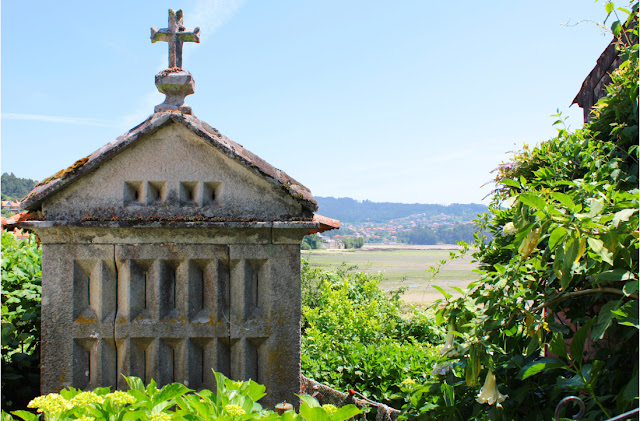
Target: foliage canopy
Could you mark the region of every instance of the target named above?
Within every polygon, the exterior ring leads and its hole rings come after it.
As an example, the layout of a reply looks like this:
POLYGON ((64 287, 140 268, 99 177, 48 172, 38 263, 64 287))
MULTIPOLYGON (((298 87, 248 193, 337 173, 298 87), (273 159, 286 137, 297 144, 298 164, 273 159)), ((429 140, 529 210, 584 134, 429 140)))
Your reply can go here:
POLYGON ((40 327, 41 271, 41 250, 33 236, 25 240, 18 240, 9 231, 2 231, 2 310, 2 408, 24 407, 29 400, 39 392, 40 327))
POLYGON ((489 214, 479 221, 479 231, 492 232, 494 238, 486 244, 479 238, 474 256, 481 264, 482 280, 471 285, 465 297, 456 300, 446 294, 437 314, 438 321, 447 322, 456 337, 458 357, 451 359, 451 371, 411 392, 414 396, 405 409, 406 419, 505 419, 536 420, 551 419, 557 403, 567 395, 580 394, 585 402, 588 419, 605 419, 638 406, 638 84, 637 3, 632 12, 607 3, 607 13, 628 13, 629 18, 624 26, 617 20, 612 26, 625 61, 613 74, 606 96, 597 103, 590 123, 573 133, 565 129, 560 115, 557 122, 558 135, 530 150, 527 146, 499 169, 489 214), (484 399, 489 386, 495 399, 489 406, 484 399), (497 385, 488 381, 480 388, 481 379, 497 377, 497 385))

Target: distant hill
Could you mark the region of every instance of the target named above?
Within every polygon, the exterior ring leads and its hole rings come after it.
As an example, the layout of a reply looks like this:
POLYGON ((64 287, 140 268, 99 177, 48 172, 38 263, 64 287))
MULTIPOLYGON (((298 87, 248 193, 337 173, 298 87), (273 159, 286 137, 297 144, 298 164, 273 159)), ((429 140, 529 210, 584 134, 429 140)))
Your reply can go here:
MULTIPOLYGON (((410 204, 386 202, 373 202, 368 200, 360 201, 351 198, 317 197, 316 197, 319 207, 319 213, 325 216, 337 219, 344 223, 357 225, 364 222, 383 223, 389 221, 421 214, 427 218, 443 214, 448 216, 452 221, 465 222, 475 219, 477 215, 488 210, 487 206, 480 204, 455 204, 447 205, 414 203, 410 204)), ((36 180, 17 177, 12 173, 4 173, 1 177, 1 186, 2 200, 20 200, 30 192, 37 183, 36 180)))
POLYGON ((487 211, 488 207, 481 204, 453 204, 449 205, 429 204, 411 204, 384 202, 360 201, 348 198, 320 197, 316 196, 319 207, 318 213, 324 216, 337 219, 345 223, 358 224, 364 222, 384 222, 394 219, 403 218, 418 214, 424 214, 428 217, 443 214, 450 216, 462 221, 470 221, 476 218, 477 214, 487 211))
POLYGON ((17 177, 12 173, 4 173, 1 177, 1 196, 3 201, 8 200, 20 200, 30 192, 37 183, 37 181, 30 179, 17 177))

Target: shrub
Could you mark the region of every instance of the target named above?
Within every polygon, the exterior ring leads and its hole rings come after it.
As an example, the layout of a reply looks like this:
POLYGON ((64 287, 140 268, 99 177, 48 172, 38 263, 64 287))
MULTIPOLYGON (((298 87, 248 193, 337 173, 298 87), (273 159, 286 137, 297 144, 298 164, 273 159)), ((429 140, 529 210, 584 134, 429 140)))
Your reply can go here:
POLYGON ((2 296, 2 407, 7 409, 25 407, 27 402, 39 392, 40 321, 41 279, 41 250, 33 236, 25 240, 18 240, 9 231, 2 231, 1 237, 2 251, 2 276, 1 280, 2 296))
MULTIPOLYGON (((301 396, 300 416, 291 410, 279 415, 263 408, 257 401, 265 395, 265 387, 253 381, 235 382, 216 372, 216 394, 206 389, 196 393, 180 383, 170 384, 158 389, 153 379, 146 388, 141 380, 135 377, 125 377, 130 390, 110 392, 110 388, 99 388, 87 393, 73 388, 68 388, 56 393, 38 397, 29 402, 29 407, 44 415, 44 421, 80 420, 85 421, 118 421, 127 420, 162 421, 174 420, 191 421, 220 420, 224 421, 243 420, 312 420, 343 421, 362 412, 353 405, 347 405, 338 409, 330 405, 320 406, 316 400, 309 396, 301 396)), ((38 421, 39 415, 30 412, 19 410, 11 413, 26 421, 38 421)), ((3 421, 13 419, 10 415, 2 411, 3 421)))
MULTIPOLYGON (((471 285, 466 296, 456 300, 447 294, 436 316, 437 320, 453 326, 458 344, 454 347, 461 358, 452 358, 447 374, 406 391, 412 395, 404 409, 404 419, 505 419, 534 420, 551 419, 557 403, 566 396, 579 395, 585 401, 587 419, 606 419, 638 406, 638 207, 638 44, 621 52, 627 60, 612 76, 612 82, 607 88, 608 96, 597 103, 592 122, 573 133, 559 127, 557 137, 516 154, 512 162, 502 166, 496 178, 497 186, 490 209, 491 215, 479 221, 481 230, 488 230, 495 236, 487 245, 477 240, 478 253, 473 254, 481 264, 482 280, 471 285)), ((637 40, 637 3, 627 23, 627 32, 618 33, 620 41, 637 40)), ((622 26, 617 22, 613 24, 614 32, 622 26)), ((610 14, 614 5, 608 2, 607 8, 610 14)))
POLYGON ((302 370, 305 375, 339 390, 354 389, 371 399, 399 408, 404 401, 404 395, 401 391, 401 383, 408 379, 423 381, 427 379, 438 362, 438 349, 435 344, 444 342, 444 329, 435 325, 435 317, 416 310, 408 314, 402 315, 401 291, 386 292, 379 287, 383 275, 371 275, 343 266, 334 271, 311 269, 303 262, 303 273, 319 287, 312 305, 303 306, 305 332, 302 338, 302 370))

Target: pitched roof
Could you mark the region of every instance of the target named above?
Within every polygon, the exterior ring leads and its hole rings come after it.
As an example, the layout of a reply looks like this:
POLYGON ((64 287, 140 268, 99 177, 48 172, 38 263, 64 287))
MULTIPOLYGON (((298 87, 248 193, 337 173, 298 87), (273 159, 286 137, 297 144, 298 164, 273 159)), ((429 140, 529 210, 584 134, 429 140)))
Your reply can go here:
POLYGON ((310 211, 315 212, 318 206, 310 190, 280 170, 274 167, 256 155, 221 134, 213 127, 191 115, 187 115, 175 112, 154 113, 142 123, 88 156, 75 162, 72 166, 57 173, 39 183, 21 202, 22 209, 37 210, 45 199, 56 193, 82 176, 91 172, 108 160, 120 153, 140 139, 157 131, 166 125, 174 123, 181 124, 211 145, 232 159, 241 164, 251 171, 279 187, 310 211))

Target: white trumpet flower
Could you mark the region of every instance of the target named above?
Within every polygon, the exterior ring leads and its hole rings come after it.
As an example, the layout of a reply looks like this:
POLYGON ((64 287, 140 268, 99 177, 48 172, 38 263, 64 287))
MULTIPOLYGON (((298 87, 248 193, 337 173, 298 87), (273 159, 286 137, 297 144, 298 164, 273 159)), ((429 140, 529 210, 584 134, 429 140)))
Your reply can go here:
POLYGON ((454 341, 454 335, 453 331, 455 327, 451 324, 448 331, 444 347, 440 351, 440 355, 447 357, 456 357, 459 355, 456 349, 454 341))
POLYGON ((487 374, 485 382, 479 393, 476 398, 476 401, 481 404, 486 403, 492 406, 495 402, 499 408, 502 402, 508 398, 508 395, 502 395, 497 388, 496 379, 495 375, 490 370, 487 374))
POLYGON ((503 227, 503 234, 509 236, 514 234, 518 232, 518 230, 513 222, 507 222, 503 227))

